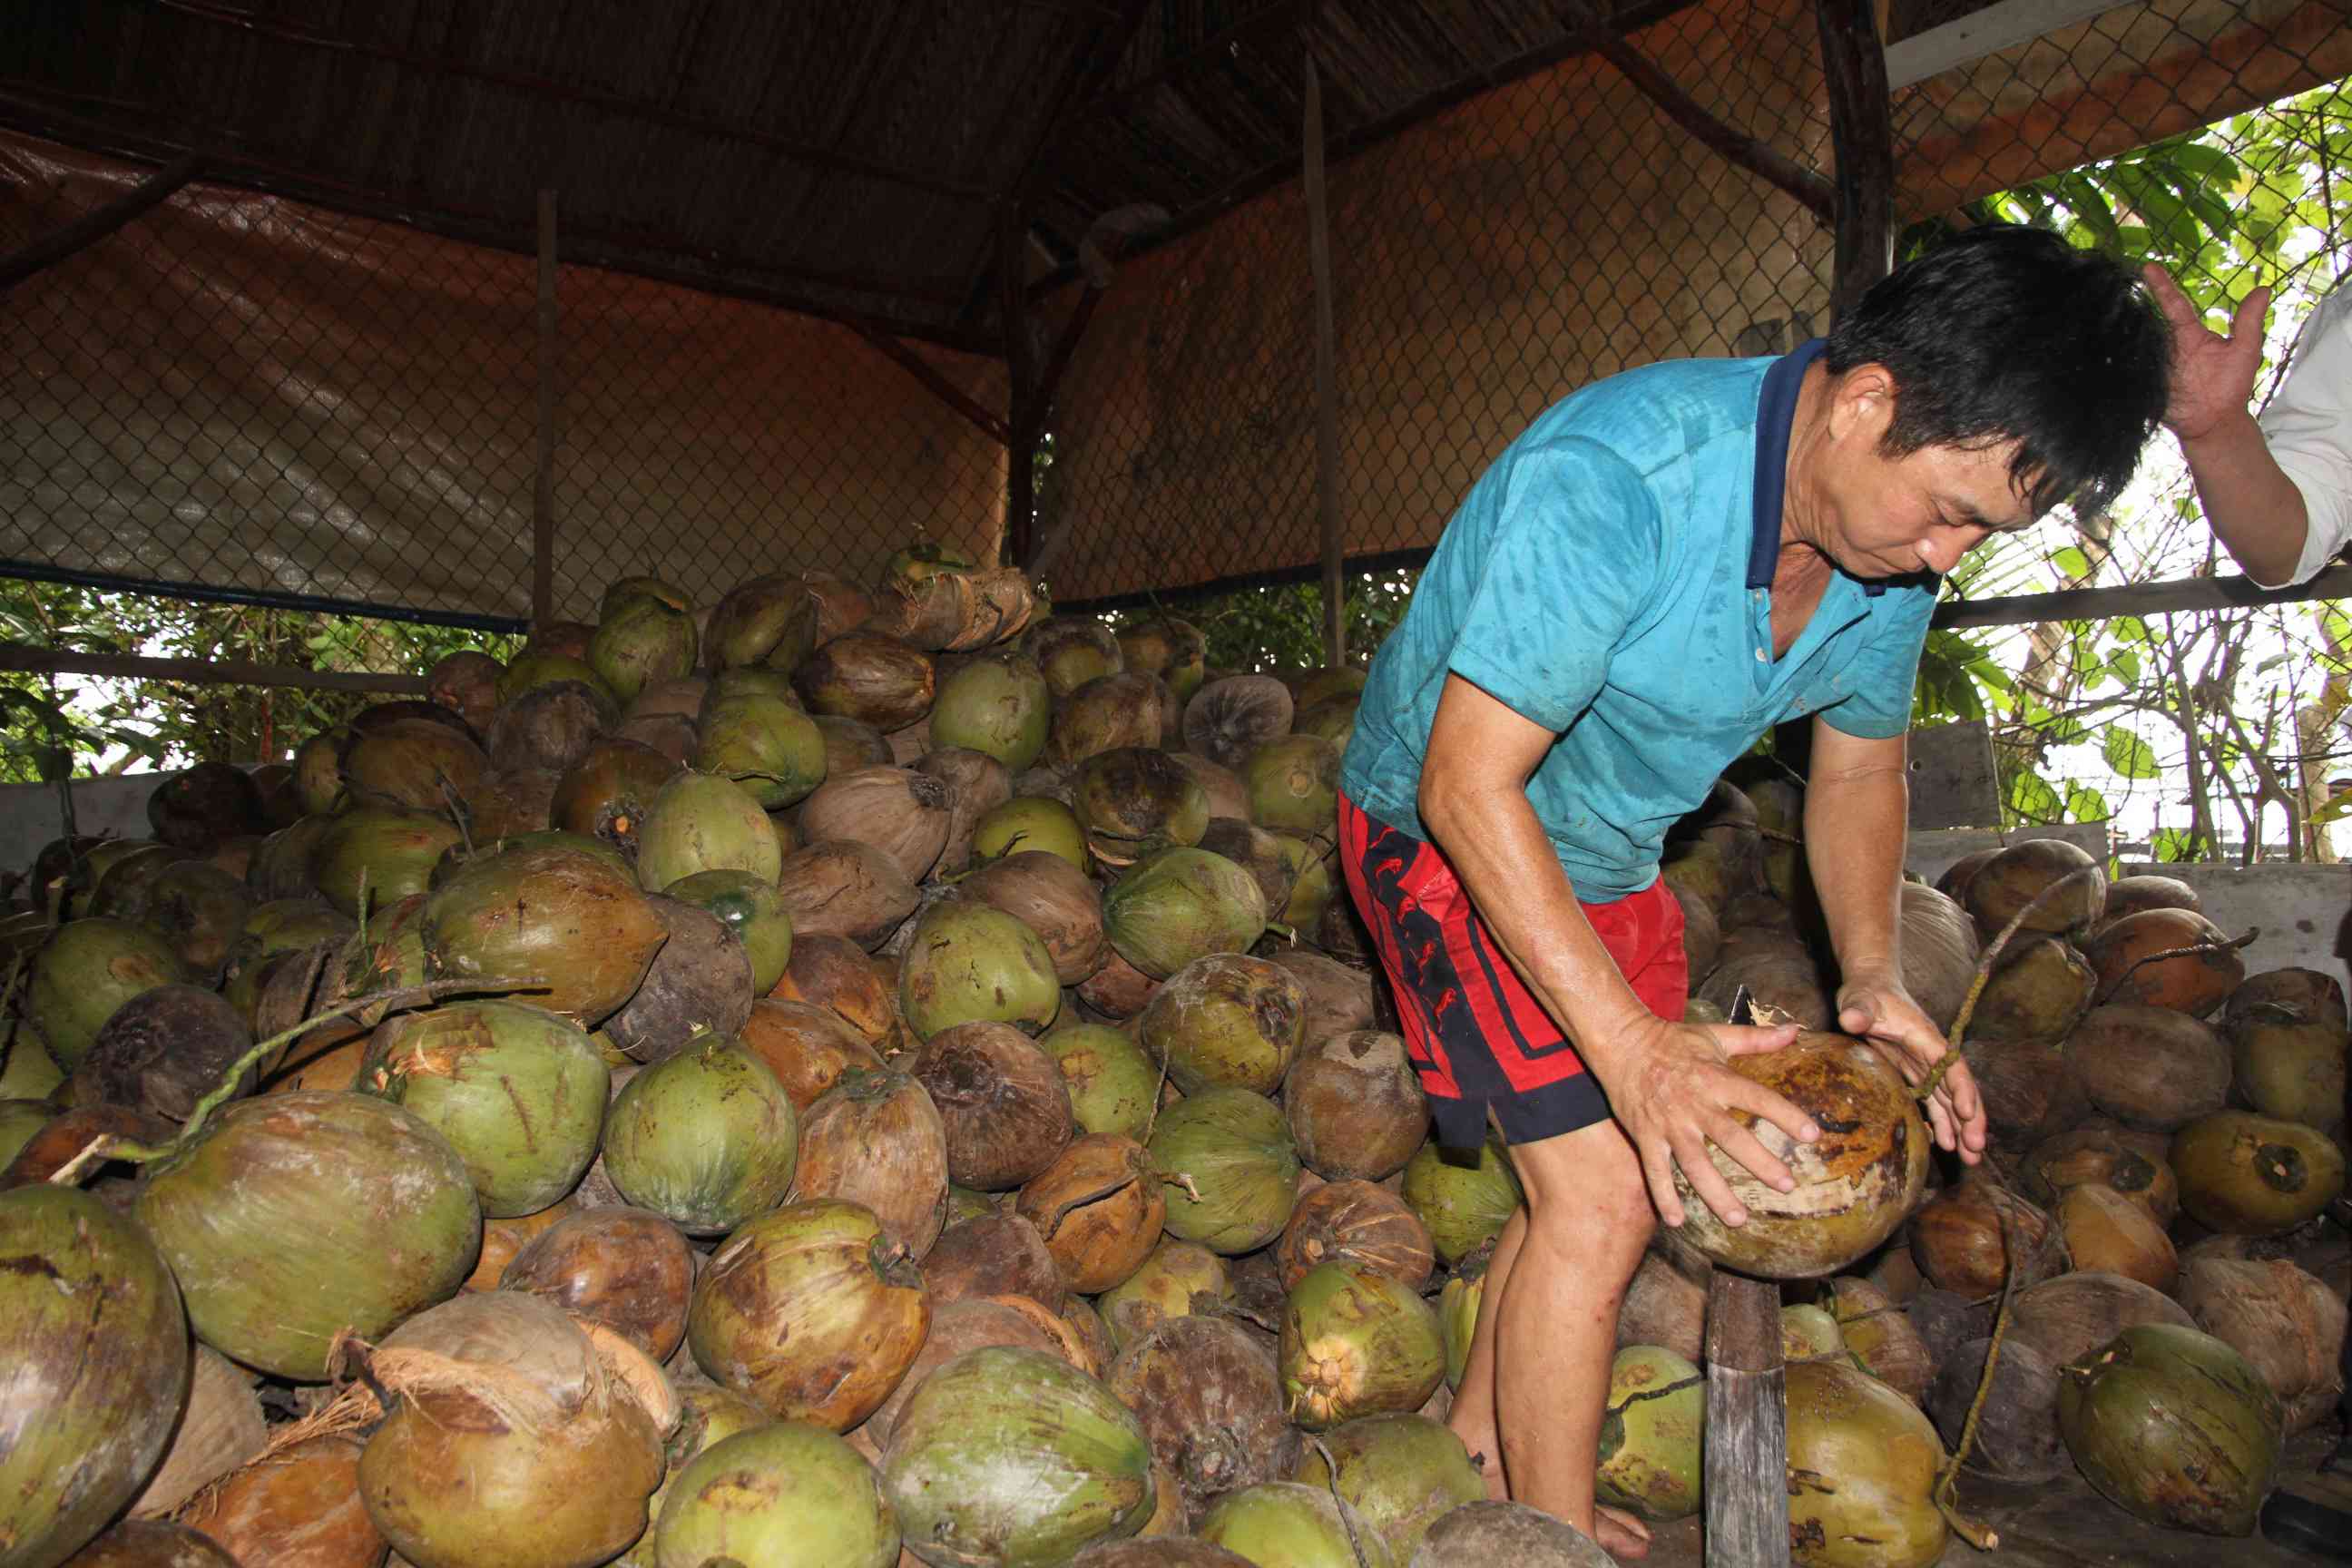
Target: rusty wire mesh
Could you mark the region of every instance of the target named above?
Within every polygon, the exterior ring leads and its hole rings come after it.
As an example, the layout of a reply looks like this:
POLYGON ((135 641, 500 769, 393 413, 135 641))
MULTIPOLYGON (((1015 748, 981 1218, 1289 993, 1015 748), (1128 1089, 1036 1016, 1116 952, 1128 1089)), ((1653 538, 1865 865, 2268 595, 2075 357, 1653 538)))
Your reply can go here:
MULTIPOLYGON (((538 348, 536 260, 249 192, 194 184, 152 213, 16 287, 0 307, 0 574, 489 626, 517 626, 531 610, 538 348)), ((995 550, 1003 515, 1004 451, 849 329, 747 302, 593 268, 562 266, 557 274, 554 615, 592 621, 604 584, 635 573, 668 577, 705 604, 761 572, 814 567, 871 581, 893 551, 924 535, 982 553, 995 550)), ((129 188, 146 170, 10 136, 0 146, 0 250, 50 234, 129 188)), ((1003 406, 1001 362, 924 350, 934 368, 984 405, 1003 406)))

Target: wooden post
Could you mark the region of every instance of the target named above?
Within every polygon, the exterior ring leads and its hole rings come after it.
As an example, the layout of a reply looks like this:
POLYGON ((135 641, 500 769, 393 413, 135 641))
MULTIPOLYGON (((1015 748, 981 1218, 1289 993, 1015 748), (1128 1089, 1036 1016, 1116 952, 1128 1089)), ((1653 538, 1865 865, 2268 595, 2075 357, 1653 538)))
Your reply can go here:
POLYGON ((1345 659, 1344 545, 1339 505, 1336 389, 1336 351, 1324 156, 1324 124, 1319 77, 1311 47, 1305 50, 1304 189, 1307 211, 1316 328, 1315 362, 1318 492, 1327 665, 1337 668, 1345 659))
POLYGON ((1705 1505, 1705 1562, 1707 1568, 1784 1568, 1790 1561, 1787 1485, 1785 1378, 1778 1287, 1717 1268, 1709 1288, 1706 1321, 1706 1397, 1703 1490, 1705 1505))
POLYGON ((30 242, 0 259, 0 292, 6 289, 114 233, 164 201, 195 178, 204 166, 205 159, 190 153, 160 169, 125 195, 91 211, 51 234, 30 242))
POLYGON ((1840 319, 1891 268, 1894 237, 1895 160, 1885 61, 1871 0, 1815 0, 1829 105, 1835 167, 1836 227, 1832 320, 1840 319))
POLYGON ((537 196, 538 258, 537 322, 537 424, 535 479, 533 500, 532 623, 535 629, 554 622, 552 571, 554 544, 553 467, 556 440, 557 378, 557 199, 555 190, 541 188, 537 196))
POLYGON ((1044 414, 1036 397, 1036 370, 1031 346, 1026 293, 1027 258, 1024 219, 1018 201, 1007 201, 1003 210, 999 236, 999 307, 1008 372, 1008 459, 1005 550, 1008 564, 1028 565, 1034 552, 1034 468, 1044 414))

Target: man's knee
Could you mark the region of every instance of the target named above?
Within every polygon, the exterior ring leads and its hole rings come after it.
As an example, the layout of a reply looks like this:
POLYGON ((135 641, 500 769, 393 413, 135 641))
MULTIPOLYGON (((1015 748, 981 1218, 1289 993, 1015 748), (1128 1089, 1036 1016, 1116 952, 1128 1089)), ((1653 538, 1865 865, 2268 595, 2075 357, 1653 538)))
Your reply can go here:
POLYGON ((1639 1161, 1613 1123, 1602 1124, 1517 1151, 1528 1201, 1529 1237, 1544 1244, 1572 1247, 1592 1255, 1637 1259, 1654 1231, 1655 1214, 1639 1161))

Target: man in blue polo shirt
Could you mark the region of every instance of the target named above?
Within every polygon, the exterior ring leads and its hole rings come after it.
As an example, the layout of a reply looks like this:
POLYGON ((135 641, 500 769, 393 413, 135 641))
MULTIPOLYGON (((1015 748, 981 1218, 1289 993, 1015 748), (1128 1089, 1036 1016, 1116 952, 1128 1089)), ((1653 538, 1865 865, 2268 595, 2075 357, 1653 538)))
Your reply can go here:
MULTIPOLYGON (((1659 1217, 1682 1223, 1675 1168, 1727 1224, 1745 1220, 1706 1144, 1784 1190, 1790 1174, 1749 1130, 1759 1118, 1803 1141, 1819 1133, 1794 1106, 1728 1069, 1730 1057, 1784 1047, 1795 1029, 1687 1026, 1680 910, 1656 874, 1667 826, 1700 805, 1717 773, 1783 718, 1814 715, 1805 835, 1810 867, 1842 972, 1839 1026, 1874 1042, 1915 1082, 1945 1048, 1900 982, 1896 914, 1907 805, 1904 739, 1916 665, 1940 577, 1990 532, 2023 527, 2063 500, 2095 509, 2122 488, 2167 403, 2167 330, 2130 272, 2040 231, 1990 225, 1881 281, 1829 338, 1780 359, 1658 363, 1585 388, 1542 415, 1481 478, 1449 524, 1402 624, 1375 659, 1342 771, 1342 867, 1391 981, 1443 1144, 1475 1150, 1490 1118, 1508 1142, 1528 1201, 1497 1243, 1452 1426, 1487 1464, 1490 1489, 1566 1518, 1626 1557, 1647 1550, 1639 1521, 1593 1507, 1595 1458, 1621 1299, 1659 1217)), ((1973 1163, 1985 1144, 1985 1114, 1965 1068, 1954 1068, 1927 1108, 1939 1144, 1973 1163)))

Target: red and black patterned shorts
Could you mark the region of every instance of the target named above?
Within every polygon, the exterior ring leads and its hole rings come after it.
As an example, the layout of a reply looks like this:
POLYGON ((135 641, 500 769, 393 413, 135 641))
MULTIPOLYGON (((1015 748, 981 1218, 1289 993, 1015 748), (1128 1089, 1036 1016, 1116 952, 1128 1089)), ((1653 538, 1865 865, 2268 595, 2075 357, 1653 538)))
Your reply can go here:
MULTIPOLYGON (((1406 1046, 1431 1100, 1439 1142, 1447 1149, 1475 1149, 1484 1141, 1489 1107, 1508 1142, 1517 1145, 1570 1132, 1610 1117, 1606 1097, 1559 1026, 1505 958, 1438 847, 1371 817, 1342 795, 1339 802, 1341 860, 1348 885, 1393 987, 1406 1046)), ((1681 907, 1662 879, 1642 893, 1611 902, 1580 907, 1642 1003, 1663 1018, 1680 1020, 1685 1010, 1687 978, 1681 907)))

